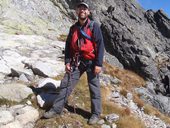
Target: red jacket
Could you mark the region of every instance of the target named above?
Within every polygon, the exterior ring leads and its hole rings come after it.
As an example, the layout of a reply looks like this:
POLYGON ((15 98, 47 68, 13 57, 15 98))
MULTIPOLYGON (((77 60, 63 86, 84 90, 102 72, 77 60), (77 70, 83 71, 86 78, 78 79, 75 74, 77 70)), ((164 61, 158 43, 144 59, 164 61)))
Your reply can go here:
MULTIPOLYGON (((71 41, 70 42, 70 46, 71 56, 73 57, 78 54, 85 59, 90 60, 94 60, 95 58, 96 49, 95 46, 96 48, 96 43, 92 40, 87 39, 87 38, 82 36, 80 32, 80 27, 76 25, 74 25, 71 31, 72 35, 71 41)), ((88 20, 88 22, 84 28, 84 30, 83 30, 89 37, 93 38, 93 34, 89 26, 90 24, 90 20, 88 20)))

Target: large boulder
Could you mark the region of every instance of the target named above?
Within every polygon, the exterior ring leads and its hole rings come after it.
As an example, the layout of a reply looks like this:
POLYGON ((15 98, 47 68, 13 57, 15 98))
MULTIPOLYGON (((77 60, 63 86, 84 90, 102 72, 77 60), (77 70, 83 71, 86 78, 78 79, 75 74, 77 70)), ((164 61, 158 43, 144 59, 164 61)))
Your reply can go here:
POLYGON ((0 99, 3 99, 4 98, 10 101, 15 101, 20 102, 24 99, 26 98, 31 94, 33 94, 32 90, 26 86, 27 85, 16 83, 12 83, 14 84, 1 84, 0 87, 1 92, 0 95, 0 99))
MULTIPOLYGON (((108 10, 103 12, 105 18, 102 22, 102 29, 105 42, 106 51, 113 55, 117 57, 118 59, 123 65, 126 68, 134 71, 140 75, 144 78, 148 80, 153 81, 160 91, 164 93, 165 89, 162 85, 162 81, 166 74, 161 73, 161 68, 166 67, 170 64, 170 60, 168 59, 165 60, 165 56, 169 56, 170 48, 169 30, 170 22, 167 16, 161 11, 154 12, 150 10, 146 12, 135 2, 130 0, 128 1, 121 1, 115 0, 116 6, 111 4, 108 10)), ((170 72, 169 70, 167 67, 167 72, 170 72)), ((164 83, 165 86, 168 83, 164 83)))

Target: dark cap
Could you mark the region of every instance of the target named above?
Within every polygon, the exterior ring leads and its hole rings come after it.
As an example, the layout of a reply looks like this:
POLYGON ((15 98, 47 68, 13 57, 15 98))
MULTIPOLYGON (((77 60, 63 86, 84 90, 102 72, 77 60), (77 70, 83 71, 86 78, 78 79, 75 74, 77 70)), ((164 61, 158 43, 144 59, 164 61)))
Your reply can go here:
POLYGON ((89 10, 89 5, 88 4, 84 2, 81 2, 77 4, 77 8, 82 5, 86 6, 89 10))

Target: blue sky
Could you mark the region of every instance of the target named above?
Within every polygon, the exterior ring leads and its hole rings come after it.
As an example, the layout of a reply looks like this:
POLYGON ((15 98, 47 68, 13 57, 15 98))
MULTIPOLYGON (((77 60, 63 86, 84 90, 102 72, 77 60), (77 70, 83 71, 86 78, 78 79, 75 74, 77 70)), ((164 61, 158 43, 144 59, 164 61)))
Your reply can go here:
POLYGON ((159 9, 162 9, 169 17, 170 19, 170 0, 137 0, 142 7, 147 10, 149 9, 153 9, 155 11, 159 9))

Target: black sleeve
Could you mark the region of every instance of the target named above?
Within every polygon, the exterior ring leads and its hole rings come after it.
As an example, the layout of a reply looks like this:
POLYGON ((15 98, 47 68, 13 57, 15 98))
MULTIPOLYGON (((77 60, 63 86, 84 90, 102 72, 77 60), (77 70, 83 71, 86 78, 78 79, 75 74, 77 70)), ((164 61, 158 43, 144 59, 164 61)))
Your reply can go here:
POLYGON ((103 38, 101 30, 99 26, 96 22, 94 22, 93 27, 93 36, 95 43, 96 41, 97 49, 97 54, 95 55, 97 55, 95 63, 96 66, 98 66, 102 67, 103 62, 104 50, 104 45, 103 38))
POLYGON ((66 40, 65 47, 65 64, 70 63, 70 46, 69 46, 71 39, 71 28, 73 27, 70 27, 69 33, 66 40))

